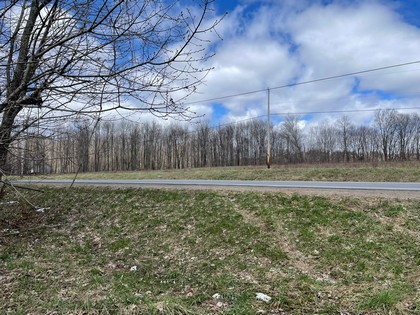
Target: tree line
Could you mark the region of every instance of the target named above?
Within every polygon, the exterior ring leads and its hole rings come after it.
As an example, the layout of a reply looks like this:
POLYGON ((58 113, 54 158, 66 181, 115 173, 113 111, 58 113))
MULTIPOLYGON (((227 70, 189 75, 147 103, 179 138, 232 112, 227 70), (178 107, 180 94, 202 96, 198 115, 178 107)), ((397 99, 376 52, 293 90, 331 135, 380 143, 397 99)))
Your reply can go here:
MULTIPOLYGON (((120 139, 104 139, 102 133, 93 139, 100 142, 115 141, 100 154, 113 154, 108 163, 90 157, 91 152, 98 154, 83 137, 91 132, 87 127, 69 128, 55 138, 51 138, 51 129, 77 119, 115 110, 150 113, 158 117, 188 119, 193 115, 182 101, 194 92, 211 69, 204 64, 214 55, 206 49, 219 38, 210 35, 223 18, 214 14, 214 0, 189 1, 181 6, 177 0, 88 1, 84 0, 15 0, 0 2, 0 186, 3 174, 20 169, 21 174, 35 168, 45 172, 74 171, 80 164, 83 171, 100 169, 109 164, 113 168, 127 168, 126 155, 121 156, 111 152, 121 143, 120 139), (33 134, 33 129, 40 125, 49 130, 48 138, 33 134)), ((102 126, 116 130, 117 126, 102 126)), ((141 157, 137 157, 130 161, 130 165, 141 157)))
MULTIPOLYGON (((262 118, 212 128, 208 122, 191 125, 173 123, 168 126, 156 122, 134 123, 125 121, 119 122, 81 121, 70 124, 48 135, 37 134, 35 127, 26 137, 22 137, 10 150, 7 169, 11 174, 123 171, 194 168, 203 167, 262 165, 266 164, 267 145, 267 124, 262 118)), ((309 128, 302 128, 299 116, 289 115, 280 123, 271 127, 270 134, 271 160, 272 164, 306 163, 323 163, 395 161, 420 160, 420 116, 416 113, 400 113, 395 110, 378 110, 369 125, 354 125, 348 116, 343 116, 335 121, 325 121, 309 128)))

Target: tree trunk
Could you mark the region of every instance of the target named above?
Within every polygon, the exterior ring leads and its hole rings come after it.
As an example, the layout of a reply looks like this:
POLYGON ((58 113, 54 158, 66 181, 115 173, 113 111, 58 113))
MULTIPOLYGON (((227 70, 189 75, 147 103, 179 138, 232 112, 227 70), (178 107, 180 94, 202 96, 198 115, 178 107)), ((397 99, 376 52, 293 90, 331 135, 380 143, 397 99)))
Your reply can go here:
POLYGON ((3 175, 8 172, 7 167, 7 157, 10 145, 12 141, 11 134, 13 127, 13 123, 17 115, 21 111, 21 107, 13 103, 9 103, 4 110, 2 122, 0 126, 0 181, 3 175))

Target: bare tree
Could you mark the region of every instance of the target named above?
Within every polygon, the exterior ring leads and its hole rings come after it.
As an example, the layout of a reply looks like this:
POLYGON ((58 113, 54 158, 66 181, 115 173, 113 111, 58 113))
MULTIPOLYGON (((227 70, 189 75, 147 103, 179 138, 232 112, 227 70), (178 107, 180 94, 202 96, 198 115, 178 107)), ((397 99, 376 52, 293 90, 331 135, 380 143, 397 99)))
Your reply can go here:
POLYGON ((0 169, 5 171, 9 146, 40 119, 47 128, 75 116, 90 115, 100 112, 121 109, 149 112, 158 116, 181 115, 185 118, 190 118, 188 108, 182 105, 182 100, 194 91, 209 70, 198 65, 210 57, 204 50, 207 43, 206 34, 218 24, 218 20, 209 21, 213 0, 199 0, 196 6, 189 8, 180 8, 178 1, 154 0, 129 1, 119 0, 90 1, 80 0, 12 0, 0 2, 0 169), (34 107, 39 108, 40 114, 34 118, 29 114, 34 107))
POLYGON ((376 161, 378 153, 379 150, 377 146, 377 134, 375 129, 371 127, 362 125, 360 126, 354 127, 354 143, 355 157, 360 161, 376 161))
POLYGON ((210 127, 208 123, 209 122, 203 122, 197 126, 198 128, 196 138, 196 142, 195 147, 197 159, 197 165, 198 167, 202 167, 209 166, 210 154, 210 127))
POLYGON ((414 140, 415 136, 416 129, 416 120, 414 115, 405 114, 401 113, 396 113, 396 119, 397 141, 399 149, 399 158, 402 160, 406 160, 410 159, 410 143, 414 140))
POLYGON ((345 115, 339 119, 337 123, 338 127, 340 143, 343 154, 344 163, 345 162, 349 162, 350 160, 350 155, 349 151, 350 143, 350 138, 352 134, 354 131, 354 127, 349 117, 345 115))
POLYGON ((304 135, 299 125, 299 117, 290 115, 288 115, 285 119, 281 126, 281 133, 282 137, 286 140, 287 146, 287 152, 288 158, 287 156, 289 162, 304 162, 304 151, 303 149, 304 145, 303 141, 304 139, 304 135))
POLYGON ((219 155, 220 161, 220 166, 230 166, 234 165, 234 127, 231 125, 225 125, 227 126, 219 127, 217 131, 219 139, 220 147, 220 151, 219 155))
POLYGON ((184 168, 188 164, 188 160, 187 145, 189 140, 187 128, 184 127, 179 124, 171 124, 166 130, 165 140, 164 147, 166 151, 165 164, 167 168, 174 168, 179 169, 184 168))
POLYGON ((397 112, 394 110, 380 110, 375 113, 375 117, 374 122, 379 134, 380 139, 379 139, 384 160, 387 161, 393 157, 393 153, 395 149, 394 144, 395 146, 397 126, 396 122, 397 112))
POLYGON ((266 139, 267 128, 265 123, 261 120, 251 120, 250 123, 250 141, 252 153, 252 159, 254 165, 261 165, 264 161, 266 149, 266 139))
POLYGON ((336 149, 337 143, 337 129, 333 126, 327 121, 323 121, 319 125, 312 127, 310 133, 312 142, 310 146, 312 151, 312 155, 317 156, 317 161, 322 162, 331 162, 332 156, 336 149), (318 154, 315 154, 317 150, 318 154))
POLYGON ((413 145, 413 151, 416 157, 416 160, 420 161, 420 115, 416 113, 412 115, 413 123, 415 126, 414 137, 412 147, 413 145))
POLYGON ((235 163, 236 166, 249 165, 250 159, 250 141, 249 122, 242 122, 235 125, 235 150, 236 154, 235 163))
POLYGON ((89 145, 90 127, 87 121, 83 121, 75 127, 79 130, 76 135, 77 146, 76 148, 77 152, 78 170, 76 171, 87 172, 89 169, 89 145))

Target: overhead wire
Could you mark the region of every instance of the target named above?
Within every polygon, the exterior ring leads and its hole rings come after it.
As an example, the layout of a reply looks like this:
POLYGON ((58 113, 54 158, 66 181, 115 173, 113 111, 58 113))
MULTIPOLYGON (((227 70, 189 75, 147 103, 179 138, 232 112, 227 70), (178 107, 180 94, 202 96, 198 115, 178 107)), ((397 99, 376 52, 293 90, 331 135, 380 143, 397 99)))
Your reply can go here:
POLYGON ((270 87, 263 89, 256 90, 233 94, 212 98, 205 99, 186 103, 182 104, 185 106, 211 102, 243 96, 265 92, 268 90, 275 90, 297 86, 331 80, 363 74, 400 67, 417 64, 420 64, 420 60, 391 65, 364 70, 348 73, 320 78, 281 85, 280 86, 270 87))
MULTIPOLYGON (((420 60, 414 61, 379 67, 359 71, 336 75, 320 78, 292 83, 282 85, 269 88, 249 91, 212 98, 205 99, 182 104, 185 106, 203 103, 218 101, 231 98, 250 95, 258 93, 267 92, 267 90, 275 90, 314 83, 331 80, 347 77, 364 74, 411 65, 420 64, 420 60)), ((409 110, 420 109, 420 107, 406 107, 402 108, 379 108, 367 109, 339 110, 317 111, 293 112, 283 112, 271 113, 272 116, 297 115, 324 114, 344 113, 363 112, 372 112, 380 110, 409 110)), ((215 125, 208 127, 213 129, 252 120, 267 117, 267 114, 257 116, 215 125)), ((118 121, 121 119, 110 119, 105 118, 104 121, 118 121)), ((127 119, 124 115, 117 111, 118 115, 123 119, 127 119)), ((139 122, 138 118, 137 122, 139 122)), ((190 133, 196 132, 194 131, 190 133)))
MULTIPOLYGON (((326 114, 343 113, 347 113, 368 112, 373 112, 381 110, 387 111, 398 110, 409 110, 420 109, 420 106, 416 107, 412 107, 392 108, 377 108, 367 109, 339 110, 317 111, 297 112, 291 113, 285 112, 271 113, 270 115, 278 116, 289 115, 300 115, 321 114, 326 114)), ((263 115, 266 116, 268 115, 263 115)))

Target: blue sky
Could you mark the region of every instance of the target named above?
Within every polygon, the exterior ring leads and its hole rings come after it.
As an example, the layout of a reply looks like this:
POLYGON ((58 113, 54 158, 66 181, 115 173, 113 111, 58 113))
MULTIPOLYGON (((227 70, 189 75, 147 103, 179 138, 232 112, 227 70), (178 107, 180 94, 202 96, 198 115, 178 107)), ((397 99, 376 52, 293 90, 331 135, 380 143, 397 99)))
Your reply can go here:
MULTIPOLYGON (((187 101, 193 104, 193 110, 205 115, 205 119, 215 124, 247 119, 266 114, 267 93, 263 92, 225 99, 215 102, 204 102, 208 99, 282 86, 288 84, 420 60, 420 1, 372 0, 355 1, 343 0, 215 0, 216 16, 229 12, 218 28, 218 32, 224 40, 218 41, 215 35, 211 35, 216 55, 208 62, 214 69, 207 77, 204 85, 200 86, 198 93, 187 101)), ((287 113, 388 108, 411 108, 420 106, 420 63, 403 67, 374 72, 368 74, 275 90, 271 90, 272 113, 287 113)), ((343 114, 303 115, 302 121, 305 126, 331 119, 335 119, 343 114)), ((349 114, 355 123, 364 121, 373 113, 363 111, 349 114)))

